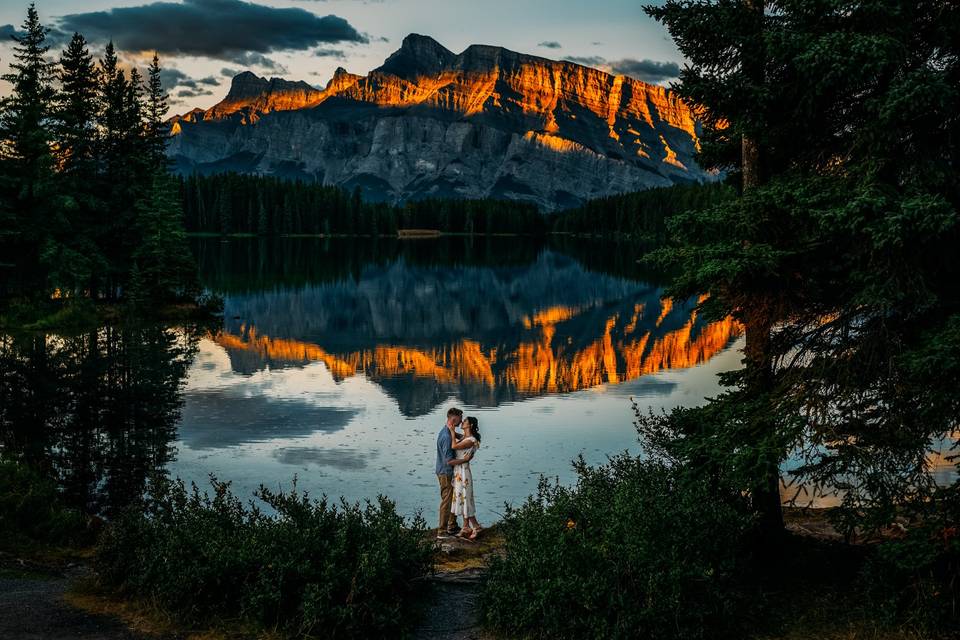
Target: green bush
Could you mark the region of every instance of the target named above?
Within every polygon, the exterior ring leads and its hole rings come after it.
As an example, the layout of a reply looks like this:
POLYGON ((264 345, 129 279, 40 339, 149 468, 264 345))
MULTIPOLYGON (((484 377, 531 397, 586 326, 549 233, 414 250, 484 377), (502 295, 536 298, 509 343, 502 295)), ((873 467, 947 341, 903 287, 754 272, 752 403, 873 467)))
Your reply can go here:
POLYGON ((381 497, 376 504, 330 506, 325 498, 316 502, 295 491, 280 495, 261 487, 256 495, 275 513, 268 515, 255 506, 246 507, 230 492, 229 484, 212 480, 213 498, 193 487, 189 492, 181 481, 153 480, 144 506, 127 512, 105 531, 98 548, 97 564, 103 583, 124 593, 148 598, 184 619, 194 621, 216 617, 238 619, 298 635, 320 633, 326 637, 382 637, 402 634, 411 622, 415 595, 414 580, 430 571, 433 551, 425 536, 425 522, 417 516, 410 527, 396 512, 393 503, 381 497))
POLYGON ((7 548, 16 548, 41 544, 64 545, 86 542, 87 535, 84 518, 78 511, 66 508, 63 504, 55 483, 27 465, 11 460, 0 459, 0 546, 7 548))
POLYGON ((739 496, 722 499, 702 484, 691 484, 688 475, 663 464, 622 455, 599 467, 588 467, 581 458, 575 465, 579 480, 572 490, 542 480, 537 493, 518 509, 509 509, 504 522, 505 554, 491 562, 481 601, 484 621, 494 629, 514 635, 545 638, 675 638, 720 637, 727 631, 737 599, 731 587, 740 569, 742 540, 751 523, 739 496))
POLYGON ((879 544, 867 562, 862 576, 868 601, 887 623, 931 632, 949 629, 960 629, 960 495, 954 491, 951 499, 939 502, 937 517, 931 517, 921 526, 910 529, 902 539, 887 541, 879 544))

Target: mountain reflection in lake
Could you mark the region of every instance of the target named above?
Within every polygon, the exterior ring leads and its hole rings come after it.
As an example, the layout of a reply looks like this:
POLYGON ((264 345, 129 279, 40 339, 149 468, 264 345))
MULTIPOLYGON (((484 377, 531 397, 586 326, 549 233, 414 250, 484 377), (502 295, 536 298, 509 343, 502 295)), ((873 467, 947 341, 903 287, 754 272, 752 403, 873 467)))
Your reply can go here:
POLYGON ((433 520, 436 481, 432 471, 436 436, 449 406, 457 405, 479 418, 485 441, 475 464, 482 519, 494 519, 505 501, 517 502, 534 490, 540 473, 570 481, 570 461, 582 452, 590 462, 602 462, 609 453, 636 448, 630 396, 654 408, 696 403, 717 391, 716 372, 737 368, 740 356, 731 346, 741 331, 733 321, 705 322, 696 312, 697 301, 661 300, 662 288, 638 272, 634 256, 613 256, 610 247, 545 247, 528 240, 447 238, 412 242, 324 240, 318 239, 198 241, 195 246, 205 283, 225 298, 223 326, 202 339, 186 383, 175 473, 194 480, 213 472, 246 493, 261 483, 287 485, 296 472, 300 488, 355 500, 383 493, 397 500, 405 514, 420 508, 433 520))
POLYGON ((571 459, 582 453, 589 463, 603 462, 608 454, 636 447, 631 397, 646 409, 696 404, 718 391, 716 373, 740 366, 735 342, 741 330, 733 321, 706 322, 696 312, 697 301, 661 300, 662 288, 621 248, 575 243, 546 246, 531 240, 450 238, 416 241, 289 238, 276 240, 196 240, 194 246, 205 285, 225 298, 224 320, 207 328, 102 329, 79 337, 7 337, 0 344, 3 370, 0 411, 3 446, 29 457, 59 477, 73 499, 90 509, 108 512, 137 493, 150 470, 160 468, 203 485, 209 473, 232 482, 239 495, 248 495, 260 484, 288 486, 296 473, 300 489, 358 500, 386 494, 408 515, 422 508, 431 523, 435 517, 434 439, 449 406, 458 405, 480 420, 484 443, 474 465, 480 521, 496 519, 505 501, 518 502, 535 489, 539 474, 572 480, 571 459))

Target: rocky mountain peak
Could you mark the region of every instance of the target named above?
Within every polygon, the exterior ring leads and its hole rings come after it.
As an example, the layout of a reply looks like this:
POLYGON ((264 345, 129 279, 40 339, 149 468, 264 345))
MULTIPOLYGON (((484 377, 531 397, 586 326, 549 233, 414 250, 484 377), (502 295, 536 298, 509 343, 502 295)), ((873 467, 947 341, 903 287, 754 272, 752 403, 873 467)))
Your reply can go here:
POLYGON ((395 75, 405 79, 411 79, 420 76, 431 76, 450 66, 457 56, 431 37, 417 34, 410 34, 404 38, 400 48, 388 57, 382 66, 374 71, 395 75))
POLYGON ((349 73, 344 67, 338 67, 335 71, 333 76, 324 89, 325 95, 335 95, 347 89, 358 82, 363 77, 361 76, 349 73))
POLYGON ((228 100, 235 100, 248 99, 258 95, 268 88, 270 82, 265 78, 261 77, 249 71, 245 71, 233 77, 230 89, 225 99, 228 100))
POLYGON ((555 61, 494 46, 472 45, 456 55, 429 36, 410 34, 381 67, 362 77, 338 68, 322 91, 302 81, 268 80, 248 72, 236 76, 227 98, 198 117, 185 117, 177 121, 169 150, 184 171, 231 170, 264 173, 292 170, 298 179, 316 179, 350 189, 361 185, 365 196, 396 202, 420 197, 485 197, 527 200, 549 210, 572 206, 594 197, 676 183, 713 179, 696 165, 699 129, 695 113, 669 89, 571 62, 555 61), (208 126, 208 121, 226 120, 234 125, 208 126))

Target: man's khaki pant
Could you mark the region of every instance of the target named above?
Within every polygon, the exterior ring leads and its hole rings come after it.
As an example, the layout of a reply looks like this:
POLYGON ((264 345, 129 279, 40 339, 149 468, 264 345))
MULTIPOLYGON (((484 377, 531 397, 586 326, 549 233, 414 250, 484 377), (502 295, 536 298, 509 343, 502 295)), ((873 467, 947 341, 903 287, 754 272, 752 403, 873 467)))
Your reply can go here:
POLYGON ((453 480, 452 476, 446 475, 437 475, 440 488, 440 494, 441 498, 439 508, 439 525, 438 532, 444 532, 449 531, 457 525, 456 518, 451 511, 453 490, 453 480))

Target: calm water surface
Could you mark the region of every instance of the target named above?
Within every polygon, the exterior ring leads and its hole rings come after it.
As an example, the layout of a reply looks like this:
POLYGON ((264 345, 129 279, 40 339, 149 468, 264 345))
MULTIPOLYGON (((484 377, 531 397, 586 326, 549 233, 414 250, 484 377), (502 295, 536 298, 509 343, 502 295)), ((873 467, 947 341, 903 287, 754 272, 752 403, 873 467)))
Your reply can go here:
POLYGON ((716 373, 739 366, 738 327, 732 322, 707 323, 696 317, 696 301, 661 300, 662 288, 637 272, 633 259, 610 260, 611 247, 548 247, 514 239, 468 241, 461 239, 365 244, 307 239, 272 243, 255 240, 197 242, 196 248, 207 285, 225 298, 223 325, 199 339, 197 354, 187 372, 174 458, 168 466, 175 475, 199 482, 211 473, 232 482, 241 493, 250 493, 260 483, 287 488, 296 473, 300 489, 358 500, 386 493, 408 515, 421 508, 432 523, 437 493, 434 471, 435 438, 451 405, 479 418, 484 443, 473 465, 480 520, 494 520, 506 502, 517 503, 534 491, 540 475, 572 481, 571 460, 581 453, 589 462, 600 463, 611 453, 637 449, 631 397, 644 409, 696 404, 718 391, 716 373))
POLYGON ((210 474, 231 482, 239 495, 250 495, 259 484, 287 488, 296 474, 300 489, 355 501, 387 494, 406 515, 422 510, 431 524, 436 516, 435 440, 450 405, 479 418, 484 443, 473 465, 480 521, 496 520, 505 502, 517 503, 533 491, 541 474, 572 482, 571 460, 582 453, 589 463, 602 463, 610 453, 637 449, 631 398, 644 410, 696 404, 718 391, 717 373, 739 367, 739 329, 733 322, 706 322, 695 313, 696 301, 665 300, 657 277, 640 271, 633 256, 612 246, 510 239, 448 238, 418 241, 309 239, 194 241, 204 285, 224 298, 224 319, 203 327, 110 327, 74 336, 7 336, 0 339, 0 408, 3 444, 57 474, 70 497, 90 510, 110 513, 140 491, 148 474, 158 468, 202 485, 210 474))

